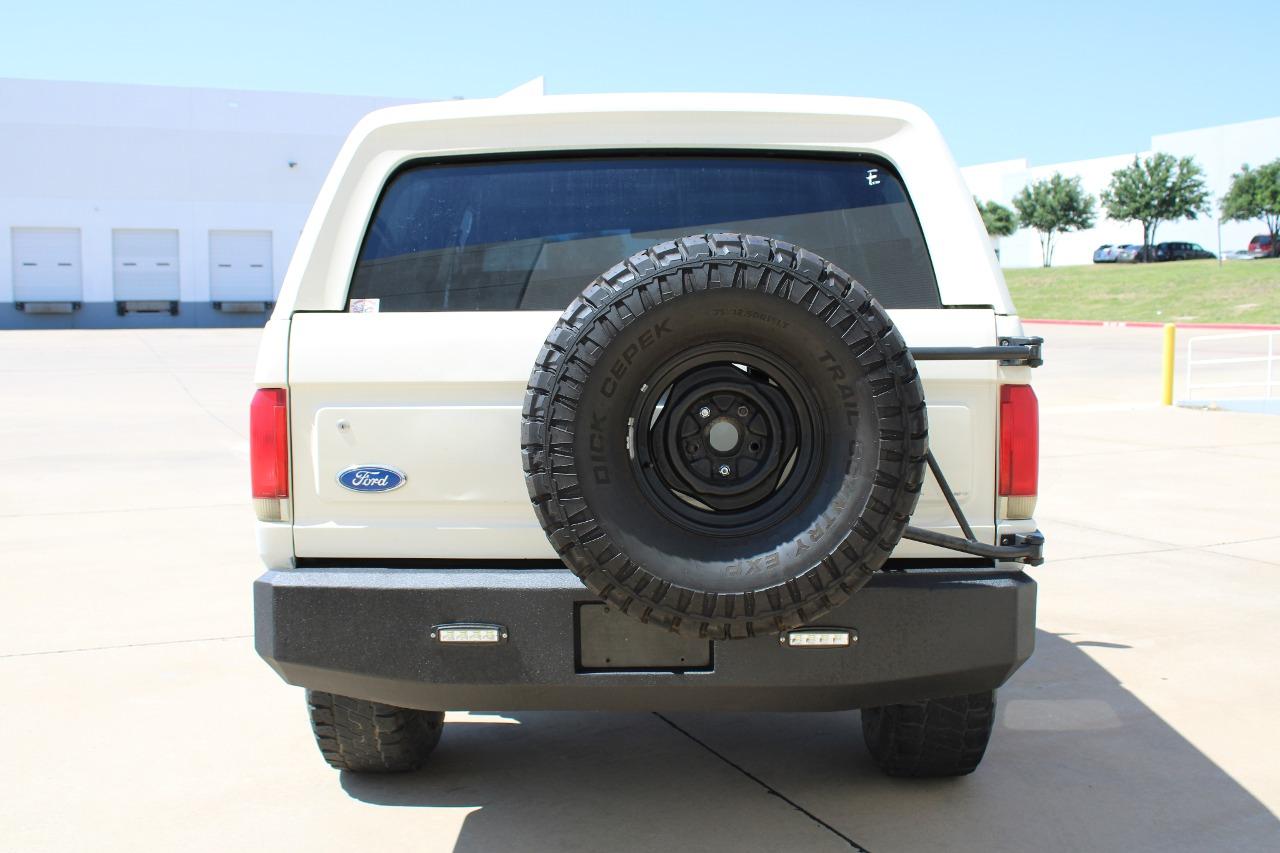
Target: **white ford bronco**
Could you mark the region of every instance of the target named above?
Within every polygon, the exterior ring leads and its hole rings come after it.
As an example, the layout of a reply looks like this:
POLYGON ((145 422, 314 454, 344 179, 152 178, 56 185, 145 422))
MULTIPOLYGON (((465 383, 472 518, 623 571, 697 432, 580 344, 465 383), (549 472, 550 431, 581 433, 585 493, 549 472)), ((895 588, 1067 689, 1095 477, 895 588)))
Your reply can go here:
POLYGON ((304 228, 260 349, 251 419, 252 484, 265 574, 254 585, 256 650, 289 683, 306 687, 315 736, 330 765, 355 772, 416 769, 439 741, 445 710, 858 710, 871 759, 894 776, 951 776, 975 770, 994 724, 994 691, 1032 654, 1036 585, 1021 569, 1040 563, 1043 541, 1032 519, 1037 490, 1037 402, 1029 384, 1041 341, 1024 336, 971 196, 934 124, 916 107, 881 100, 740 95, 508 97, 396 107, 367 116, 344 145, 304 228))

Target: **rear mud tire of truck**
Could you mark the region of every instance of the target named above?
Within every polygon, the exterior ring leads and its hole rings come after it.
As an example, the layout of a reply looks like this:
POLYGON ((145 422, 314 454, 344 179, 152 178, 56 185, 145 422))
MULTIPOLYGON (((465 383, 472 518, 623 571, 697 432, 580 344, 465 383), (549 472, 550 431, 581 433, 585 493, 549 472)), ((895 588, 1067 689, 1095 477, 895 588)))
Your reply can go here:
POLYGON ((963 776, 972 773, 982 760, 993 729, 995 718, 995 691, 986 691, 975 694, 863 709, 861 713, 864 740, 873 759, 885 774, 895 777, 931 778, 963 776))
POLYGON ((925 469, 927 426, 922 386, 909 350, 883 308, 850 275, 805 249, 781 241, 737 234, 711 234, 662 243, 622 261, 588 286, 560 317, 534 364, 523 408, 522 449, 526 481, 537 517, 560 557, 593 592, 630 616, 695 638, 726 639, 775 634, 813 621, 845 601, 879 569, 900 539, 918 500, 925 469))
POLYGON ((333 768, 360 773, 390 773, 411 771, 420 768, 437 745, 442 733, 444 713, 409 709, 317 691, 306 691, 313 733, 322 756, 333 768))

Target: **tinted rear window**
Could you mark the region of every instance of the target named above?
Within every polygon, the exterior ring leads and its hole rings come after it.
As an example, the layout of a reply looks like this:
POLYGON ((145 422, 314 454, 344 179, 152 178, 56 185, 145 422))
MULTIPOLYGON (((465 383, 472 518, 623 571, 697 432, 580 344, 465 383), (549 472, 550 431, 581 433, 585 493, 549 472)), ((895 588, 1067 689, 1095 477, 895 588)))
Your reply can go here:
POLYGON ((784 239, 816 252, 849 272, 890 309, 940 306, 935 277, 915 213, 896 174, 885 164, 870 160, 715 155, 711 156, 623 156, 420 164, 401 169, 389 182, 376 208, 351 281, 350 299, 380 299, 379 311, 561 310, 594 278, 625 257, 661 241, 698 232, 736 231, 784 239))

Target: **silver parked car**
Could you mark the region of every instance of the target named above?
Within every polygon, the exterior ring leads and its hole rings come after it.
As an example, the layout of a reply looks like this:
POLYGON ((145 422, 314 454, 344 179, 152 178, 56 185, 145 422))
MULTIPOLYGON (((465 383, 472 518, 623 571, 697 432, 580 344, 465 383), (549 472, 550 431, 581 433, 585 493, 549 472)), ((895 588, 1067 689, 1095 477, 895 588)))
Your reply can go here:
POLYGON ((1119 263, 1134 263, 1143 261, 1143 247, 1138 244, 1126 244, 1116 247, 1115 253, 1113 261, 1119 263))

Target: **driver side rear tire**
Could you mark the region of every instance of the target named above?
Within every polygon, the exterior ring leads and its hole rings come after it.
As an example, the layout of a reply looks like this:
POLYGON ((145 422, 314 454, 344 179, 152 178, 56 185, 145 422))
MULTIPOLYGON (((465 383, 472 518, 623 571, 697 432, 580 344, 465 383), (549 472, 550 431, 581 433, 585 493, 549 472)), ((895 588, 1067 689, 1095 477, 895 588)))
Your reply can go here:
POLYGON ((335 769, 361 773, 390 773, 416 770, 423 765, 440 740, 443 724, 444 713, 404 708, 317 691, 306 691, 313 733, 323 758, 335 769))

